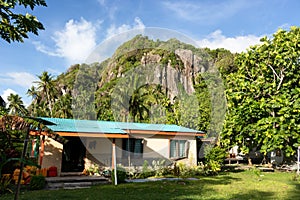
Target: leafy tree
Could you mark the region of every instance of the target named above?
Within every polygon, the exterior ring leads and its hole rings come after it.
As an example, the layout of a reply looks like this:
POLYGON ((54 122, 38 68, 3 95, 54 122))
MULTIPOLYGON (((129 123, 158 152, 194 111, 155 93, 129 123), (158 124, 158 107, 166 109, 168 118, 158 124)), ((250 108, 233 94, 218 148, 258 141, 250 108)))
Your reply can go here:
POLYGON ((23 116, 27 115, 28 112, 25 107, 21 98, 18 94, 14 94, 12 93, 8 96, 7 101, 8 99, 8 109, 10 114, 14 115, 23 116))
POLYGON ((228 102, 228 111, 222 136, 223 143, 229 145, 239 145, 244 152, 248 153, 253 147, 257 147, 265 155, 269 152, 276 149, 282 149, 287 157, 295 154, 297 148, 300 144, 300 84, 299 80, 300 76, 299 72, 300 42, 300 28, 296 27, 292 27, 289 31, 279 29, 270 40, 266 37, 261 39, 261 44, 250 48, 246 53, 241 53, 236 59, 237 70, 226 77, 227 87, 226 93, 228 102))
POLYGON ((20 6, 26 9, 29 7, 32 11, 37 6, 47 6, 45 0, 1 0, 0 3, 0 37, 9 43, 13 41, 22 42, 24 38, 28 38, 28 33, 32 33, 38 36, 38 31, 45 29, 42 23, 38 21, 36 17, 28 13, 24 14, 26 15, 15 13, 14 10, 20 6))

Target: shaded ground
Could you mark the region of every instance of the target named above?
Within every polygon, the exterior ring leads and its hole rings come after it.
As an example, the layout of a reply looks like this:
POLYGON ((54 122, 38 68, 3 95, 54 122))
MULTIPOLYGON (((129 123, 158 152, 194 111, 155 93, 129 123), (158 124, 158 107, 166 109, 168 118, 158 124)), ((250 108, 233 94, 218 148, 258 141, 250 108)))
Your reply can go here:
MULTIPOLYGON (((199 180, 187 181, 189 180, 165 181, 161 181, 138 183, 131 183, 121 184, 117 186, 109 185, 104 185, 94 186, 88 189, 70 190, 44 191, 26 191, 21 194, 20 199, 81 199, 91 200, 102 199, 173 199, 212 199, 216 200, 227 199, 278 199, 282 200, 295 199, 300 199, 300 181, 292 181, 294 173, 261 173, 262 176, 258 176, 252 171, 234 173, 230 172, 214 177, 199 177, 199 180)), ((12 199, 12 195, 1 196, 1 199, 12 199)))

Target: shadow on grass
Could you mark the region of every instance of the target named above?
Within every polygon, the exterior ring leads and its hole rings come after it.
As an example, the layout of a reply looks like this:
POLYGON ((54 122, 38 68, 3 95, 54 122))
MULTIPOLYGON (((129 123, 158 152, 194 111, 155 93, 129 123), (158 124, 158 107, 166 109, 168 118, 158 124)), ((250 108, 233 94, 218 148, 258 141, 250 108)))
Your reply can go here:
MULTIPOLYGON (((88 189, 73 190, 41 191, 26 192, 20 196, 20 199, 29 199, 33 200, 38 199, 66 199, 79 200, 86 199, 90 200, 107 199, 128 199, 132 200, 161 199, 171 200, 188 199, 207 199, 211 200, 216 199, 216 200, 227 199, 276 199, 278 193, 274 192, 257 190, 245 184, 245 179, 248 179, 249 174, 246 174, 245 178, 238 178, 234 175, 226 174, 222 174, 222 175, 210 177, 200 177, 200 179, 195 181, 180 180, 176 181, 163 181, 139 183, 127 183, 116 186, 110 185, 104 185, 94 186, 88 189), (241 187, 238 186, 241 182, 241 187)), ((289 185, 295 185, 287 199, 299 199, 300 189, 300 185, 297 181, 289 185)), ((0 200, 12 199, 10 195, 0 200)))
POLYGON ((231 196, 230 199, 235 200, 241 200, 258 199, 274 199, 274 192, 270 192, 254 190, 247 190, 247 193, 243 193, 237 194, 231 196))
POLYGON ((295 186, 294 190, 292 190, 289 194, 288 199, 300 199, 300 183, 294 183, 293 185, 295 186))
POLYGON ((239 166, 233 165, 225 165, 227 166, 223 166, 222 169, 223 172, 228 172, 237 173, 245 171, 245 169, 239 168, 237 167, 239 166))
POLYGON ((240 178, 236 178, 229 175, 223 174, 225 175, 214 176, 202 177, 199 179, 205 181, 202 183, 213 185, 225 185, 229 184, 233 181, 241 181, 241 179, 240 178))

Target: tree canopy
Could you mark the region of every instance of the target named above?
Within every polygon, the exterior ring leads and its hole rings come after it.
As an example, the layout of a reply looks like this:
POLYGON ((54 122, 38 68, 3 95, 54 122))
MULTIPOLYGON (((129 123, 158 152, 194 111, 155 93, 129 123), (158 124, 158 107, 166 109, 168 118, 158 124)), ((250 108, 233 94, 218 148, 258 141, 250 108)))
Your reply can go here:
POLYGON ((239 145, 246 154, 253 147, 258 147, 259 150, 266 155, 270 151, 278 149, 284 150, 287 157, 295 154, 297 148, 300 144, 300 75, 299 71, 300 45, 300 28, 296 27, 292 27, 289 31, 280 29, 275 33, 271 39, 265 37, 261 39, 261 44, 250 48, 246 53, 242 53, 236 57, 237 70, 229 74, 226 79, 227 85, 226 95, 227 97, 228 111, 222 136, 224 144, 231 145, 239 145))
POLYGON ((38 31, 45 29, 42 23, 38 21, 37 17, 28 13, 24 14, 14 12, 17 7, 24 7, 25 9, 29 8, 33 11, 36 6, 47 6, 45 0, 0 0, 0 37, 6 41, 10 43, 15 41, 19 42, 23 42, 23 38, 28 38, 28 33, 32 33, 38 36, 38 31))

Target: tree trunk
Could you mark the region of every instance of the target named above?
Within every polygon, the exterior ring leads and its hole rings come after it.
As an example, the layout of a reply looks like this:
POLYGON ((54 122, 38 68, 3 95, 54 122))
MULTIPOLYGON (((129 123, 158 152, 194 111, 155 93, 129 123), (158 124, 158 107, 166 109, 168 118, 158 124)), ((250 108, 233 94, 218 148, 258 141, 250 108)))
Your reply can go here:
POLYGON ((248 165, 252 166, 252 161, 249 155, 247 155, 248 163, 248 165))

